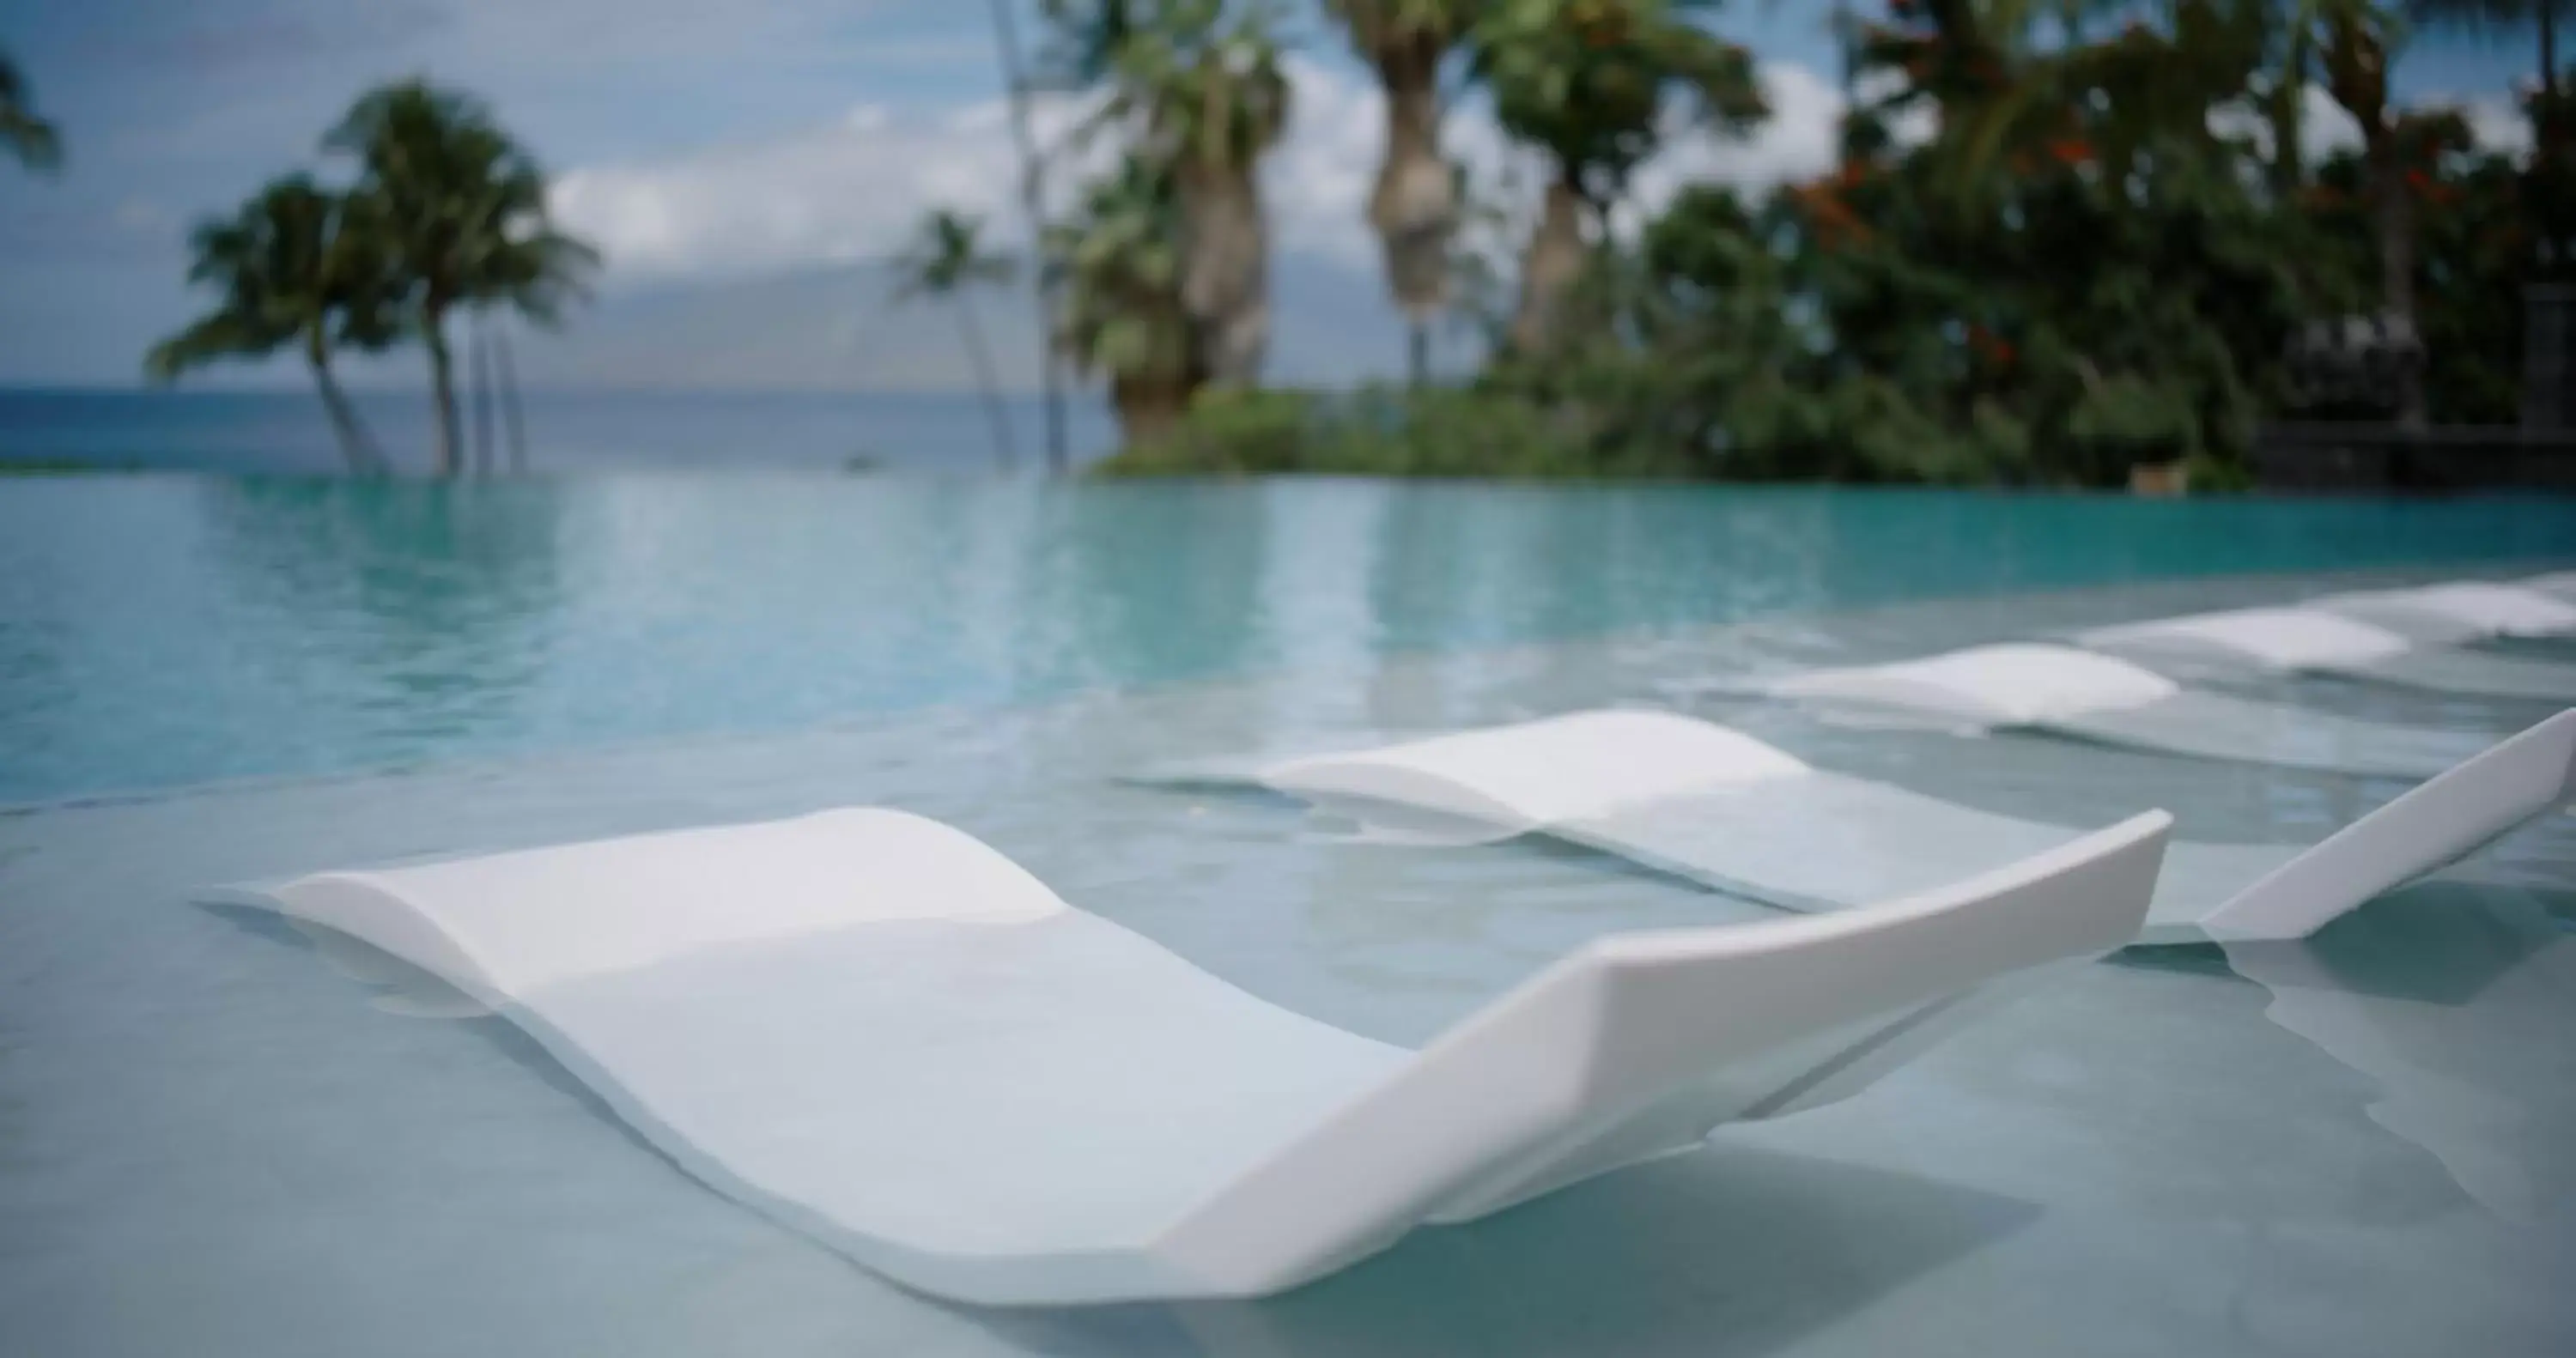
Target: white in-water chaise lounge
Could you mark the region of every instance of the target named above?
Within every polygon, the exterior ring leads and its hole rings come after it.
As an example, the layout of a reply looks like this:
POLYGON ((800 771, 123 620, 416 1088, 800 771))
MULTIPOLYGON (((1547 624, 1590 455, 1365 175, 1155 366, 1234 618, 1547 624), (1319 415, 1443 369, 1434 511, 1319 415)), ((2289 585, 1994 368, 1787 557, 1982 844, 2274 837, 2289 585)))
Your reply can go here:
MULTIPOLYGON (((1968 876, 2071 840, 2081 832, 1971 809, 1878 782, 1824 772, 1741 732, 1670 712, 1605 710, 1420 739, 1383 747, 1278 760, 1188 766, 1139 781, 1255 784, 1322 801, 1340 799, 1434 813, 1505 834, 1548 833, 1792 910, 1828 911, 1968 876)), ((2302 937, 2377 895, 2442 866, 2568 798, 2576 784, 2576 711, 2569 711, 2491 748, 2309 848, 2178 843, 2169 848, 2155 898, 2137 941, 2155 943, 2302 937)))
POLYGON ((2576 665, 2529 658, 2481 653, 2435 643, 2327 607, 2292 606, 2247 608, 2178 616, 2090 629, 2073 634, 2080 645, 2156 666, 2204 666, 2274 673, 2319 673, 2457 693, 2576 702, 2576 665))
POLYGON ((1276 1008, 1109 921, 1071 907, 999 853, 956 829, 893 810, 840 810, 777 822, 657 834, 211 893, 347 933, 440 976, 514 1020, 688 1171, 918 1290, 1003 1305, 1270 1294, 1348 1265, 1423 1223, 1465 1221, 1612 1168, 1694 1146, 1718 1123, 1793 1113, 1848 1096, 1921 1049, 2009 977, 2115 948, 2134 935, 2154 886, 2169 818, 2151 813, 1938 891, 1835 915, 1608 936, 1557 962, 1414 1053, 1276 1008))
POLYGON ((2576 603, 2557 596, 2553 589, 2531 587, 2556 577, 2540 577, 2535 581, 2516 583, 2465 581, 2409 588, 2338 593, 2305 600, 2303 606, 2328 610, 2364 620, 2424 642, 2450 643, 2500 637, 2540 637, 2576 635, 2576 603))
POLYGON ((1829 713, 1980 730, 2028 728, 2175 754, 2351 774, 2430 778, 2468 760, 2493 741, 2477 734, 2368 721, 2187 688, 2130 661, 2068 646, 2039 643, 2007 643, 1966 648, 1916 660, 1799 672, 1749 683, 1754 693, 1791 699, 1829 713))

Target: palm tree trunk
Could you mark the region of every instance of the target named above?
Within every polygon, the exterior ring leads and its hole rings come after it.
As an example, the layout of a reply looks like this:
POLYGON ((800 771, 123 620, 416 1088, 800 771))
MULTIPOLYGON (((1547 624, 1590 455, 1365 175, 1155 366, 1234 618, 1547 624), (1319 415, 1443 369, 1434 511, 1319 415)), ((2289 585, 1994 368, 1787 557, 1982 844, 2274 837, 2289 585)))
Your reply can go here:
POLYGON ((1268 335, 1266 227, 1254 177, 1250 169, 1192 167, 1181 174, 1179 186, 1182 247, 1180 293, 1194 340, 1196 365, 1209 374, 1210 381, 1221 386, 1250 386, 1257 381, 1268 335))
POLYGON ((991 424, 997 454, 1002 470, 1007 473, 1016 470, 1016 454, 1007 414, 1001 399, 994 367, 969 298, 962 291, 956 298, 962 333, 977 373, 980 392, 991 424))
POLYGON ((1111 378, 1111 401, 1121 426, 1122 441, 1128 449, 1164 440, 1176 429, 1186 411, 1195 383, 1177 379, 1118 375, 1111 378))
POLYGON ((502 409, 508 439, 509 469, 515 475, 525 475, 529 469, 524 419, 513 352, 508 340, 508 329, 505 323, 496 328, 493 336, 499 368, 502 409))
POLYGON ((1417 391, 1427 385, 1429 378, 1429 327, 1426 320, 1415 318, 1408 321, 1408 384, 1417 391))
POLYGON ((433 304, 425 308, 424 338, 428 349, 431 367, 433 408, 436 437, 433 474, 442 479, 453 479, 459 471, 459 415, 455 391, 452 356, 444 329, 444 305, 433 304))
POLYGON ((1557 335, 1564 296, 1579 275, 1583 264, 1582 212, 1583 199, 1568 174, 1562 172, 1547 186, 1542 217, 1523 256, 1520 299, 1507 336, 1512 349, 1524 357, 1542 355, 1552 347, 1557 335))
MULTIPOLYGON (((2380 265, 2383 315, 2410 337, 2417 335, 2414 281, 2414 214, 2395 137, 2382 129, 2365 129, 2366 147, 2374 185, 2374 214, 2380 265)), ((2411 365, 2401 369, 2396 396, 2396 418, 2401 427, 2420 428, 2426 420, 2425 397, 2420 371, 2411 365)))
POLYGON ((493 377, 487 324, 481 315, 469 315, 469 395, 473 426, 473 462, 476 475, 489 476, 495 471, 497 458, 493 420, 493 377))
POLYGON ((1047 467, 1052 474, 1063 474, 1069 463, 1065 418, 1063 358, 1055 342, 1058 270, 1048 261, 1041 177, 1043 165, 1030 123, 1027 94, 1010 7, 1012 0, 993 0, 991 9, 1006 82, 1013 133, 1021 166, 1020 197, 1032 236, 1032 252, 1038 263, 1031 274, 1039 316, 1047 467))
POLYGON ((307 327, 306 356, 342 456, 350 473, 358 475, 379 474, 385 470, 384 460, 337 381, 329 366, 327 342, 320 327, 307 327))
POLYGON ((1368 206, 1369 221, 1379 237, 1389 289, 1397 303, 1417 325, 1436 313, 1446 299, 1450 267, 1450 244, 1457 214, 1455 171, 1439 150, 1440 107, 1437 84, 1441 45, 1420 39, 1378 52, 1376 62, 1386 99, 1386 148, 1368 206))

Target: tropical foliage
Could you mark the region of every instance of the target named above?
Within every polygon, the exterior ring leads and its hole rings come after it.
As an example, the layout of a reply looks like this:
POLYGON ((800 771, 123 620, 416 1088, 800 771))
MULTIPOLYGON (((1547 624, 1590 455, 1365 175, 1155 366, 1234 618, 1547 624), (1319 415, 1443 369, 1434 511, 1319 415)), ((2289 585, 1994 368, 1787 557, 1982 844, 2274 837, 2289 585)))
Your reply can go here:
POLYGON ((1051 82, 1060 87, 1098 87, 1105 96, 1083 130, 1085 141, 1114 137, 1120 148, 1114 171, 1085 189, 1071 220, 1050 226, 1041 242, 1064 290, 1055 319, 1057 346, 1083 370, 1109 376, 1112 400, 1131 439, 1169 423, 1205 385, 1240 387, 1256 383, 1268 340, 1268 224, 1259 189, 1259 163, 1285 130, 1290 96, 1266 6, 1215 0, 1045 0, 1052 31, 1051 82))
POLYGON ((448 320, 457 309, 506 308, 543 325, 557 324, 566 303, 578 297, 598 257, 589 246, 554 229, 547 216, 544 176, 530 157, 468 96, 409 80, 363 95, 325 139, 325 149, 357 157, 362 171, 357 193, 372 201, 403 289, 407 326, 428 349, 437 432, 435 470, 444 477, 458 471, 460 439, 448 320))
POLYGON ((59 164, 61 153, 59 133, 52 123, 35 113, 28 83, 5 51, 0 51, 0 148, 30 169, 49 170, 59 164))
POLYGON ((1491 93, 1497 118, 1507 132, 1544 152, 1551 168, 1537 225, 1521 258, 1519 302, 1508 334, 1509 347, 1524 358, 1547 358, 1558 342, 1564 300, 1583 266, 1586 237, 1600 232, 1605 214, 1625 194, 1630 174, 1673 128, 1665 113, 1673 98, 1693 98, 1705 119, 1728 131, 1748 130, 1767 114, 1748 52, 1694 24, 1690 11, 1707 8, 1706 0, 1488 0, 1474 27, 1475 71, 1491 93))
POLYGON ((383 349, 397 337, 400 288, 374 199, 325 190, 300 173, 267 185, 231 217, 205 221, 192 233, 190 282, 219 293, 215 307, 149 352, 146 372, 157 382, 171 382, 190 369, 223 360, 262 358, 288 348, 300 354, 311 371, 344 459, 352 472, 378 473, 388 469, 382 454, 334 377, 331 360, 335 348, 383 349))
POLYGON ((547 214, 544 177, 530 157, 468 96, 410 80, 363 95, 323 141, 323 149, 355 159, 360 173, 345 189, 326 188, 302 173, 272 183, 232 215, 202 222, 194 234, 190 281, 220 294, 216 308, 150 352, 146 372, 162 382, 219 359, 260 357, 293 346, 311 369, 345 457, 354 470, 383 470, 388 465, 334 379, 329 359, 336 348, 376 350, 416 338, 429 354, 436 430, 433 469, 444 478, 463 469, 449 321, 457 314, 510 311, 543 325, 555 325, 599 260, 592 248, 554 228, 547 214))
POLYGON ((1110 400, 1129 443, 1149 443, 1168 433, 1207 381, 1208 369, 1181 293, 1180 211, 1172 175, 1146 157, 1130 152, 1114 174, 1090 184, 1071 219, 1051 228, 1050 254, 1062 262, 1065 273, 1057 341, 1081 372, 1107 378, 1110 400))
POLYGON ((2545 87, 2524 100, 2535 151, 2524 160, 2479 150, 2458 110, 2395 107, 2386 80, 2406 25, 2362 0, 2176 0, 2113 12, 2027 0, 1898 0, 1853 33, 1860 100, 1844 119, 1836 165, 1758 196, 1711 184, 1686 185, 1628 231, 1607 229, 1636 169, 1689 114, 1726 132, 1750 127, 1763 111, 1743 55, 1699 30, 1681 7, 1633 0, 1491 0, 1462 40, 1500 120, 1555 172, 1491 363, 1463 390, 1203 398, 1158 439, 1131 444, 1112 471, 1351 471, 2121 485, 2138 465, 2189 464, 2196 485, 2239 483, 2259 423, 2291 415, 2509 423, 2518 417, 2524 288, 2576 281, 2576 101, 2545 87), (2430 366, 2373 411, 2304 408, 2283 357, 2308 321, 2378 315, 2421 336, 2430 366), (2299 114, 2320 89, 2361 125, 2360 145, 2309 164, 2299 114))

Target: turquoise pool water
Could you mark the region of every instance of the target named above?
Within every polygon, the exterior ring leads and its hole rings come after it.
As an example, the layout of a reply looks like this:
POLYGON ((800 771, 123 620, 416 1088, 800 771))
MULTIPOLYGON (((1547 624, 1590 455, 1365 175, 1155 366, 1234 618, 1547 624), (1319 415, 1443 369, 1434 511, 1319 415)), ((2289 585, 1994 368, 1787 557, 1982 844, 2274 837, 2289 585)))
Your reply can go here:
POLYGON ((1557 640, 1920 600, 2190 576, 2385 566, 2483 566, 2576 551, 2576 500, 2154 502, 2117 497, 1697 488, 1566 489, 1354 483, 1063 485, 921 478, 772 475, 725 478, 639 476, 457 486, 178 478, 0 479, 0 802, 700 734, 767 730, 938 704, 1009 704, 1094 690, 1232 675, 1364 668, 1386 655, 1557 640))
MULTIPOLYGON (((427 1017, 301 936, 187 904, 201 885, 873 802, 940 816, 993 843, 1064 895, 1268 1000, 1377 1039, 1415 1046, 1571 948, 1609 931, 1766 918, 1764 907, 1542 841, 1465 847, 1375 845, 1282 799, 1174 793, 1119 781, 1156 762, 1666 698, 1676 682, 1756 665, 1882 657, 2377 581, 2537 569, 2576 544, 2570 506, 2547 502, 2142 504, 2108 499, 1331 485, 1058 487, 786 478, 636 479, 438 490, 169 480, 0 483, 0 770, 20 806, 0 815, 0 1353, 286 1355, 1233 1355, 2568 1354, 2576 1329, 2576 817, 2559 812, 2297 944, 2145 950, 2070 970, 1847 1104, 1726 1131, 1703 1150, 1600 1179, 1467 1227, 1430 1229, 1323 1283, 1262 1303, 989 1312, 914 1297, 685 1176, 502 1019, 427 1017)), ((1826 767, 2008 814, 2080 826, 2163 805, 2199 840, 2304 843, 2383 804, 2407 783, 2178 759, 2049 739, 1836 727, 1777 704, 1708 699, 1692 706, 1826 767)), ((2309 679, 2252 685, 2253 695, 2346 716, 2493 736, 2547 716, 2547 706, 2309 679)))

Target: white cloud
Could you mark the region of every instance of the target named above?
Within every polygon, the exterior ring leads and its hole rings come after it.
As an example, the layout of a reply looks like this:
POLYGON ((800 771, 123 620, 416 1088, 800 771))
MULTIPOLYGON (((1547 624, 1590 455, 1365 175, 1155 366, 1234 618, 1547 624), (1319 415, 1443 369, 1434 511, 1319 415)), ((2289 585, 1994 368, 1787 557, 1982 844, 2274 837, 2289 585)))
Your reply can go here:
POLYGON ((2532 128, 2522 108, 2509 96, 2485 95, 2451 101, 2437 100, 2427 102, 2454 102, 2469 124, 2473 140, 2480 149, 2509 156, 2520 162, 2526 162, 2533 149, 2532 128))
POLYGON ((1836 85, 1801 65, 1766 62, 1758 73, 1772 116, 1749 138, 1724 137, 1705 129, 1677 130, 1658 154, 1639 168, 1633 184, 1632 209, 1646 214, 1659 210, 1681 188, 1694 183, 1722 182, 1752 193, 1829 171, 1839 158, 1839 126, 1846 102, 1836 85))
MULTIPOLYGON (((2338 152, 2361 145, 2359 123, 2320 87, 2312 84, 2303 88, 2301 102, 2300 145, 2304 161, 2312 165, 2338 152)), ((2270 157, 2272 144, 2271 125, 2255 104, 2244 99, 2211 107, 2206 120, 2212 135, 2244 137, 2259 156, 2270 157)))
MULTIPOLYGON (((880 257, 900 248, 923 211, 937 206, 988 217, 996 241, 1025 242, 1018 209, 1018 163, 1003 102, 994 100, 931 114, 895 112, 879 105, 861 105, 829 124, 767 141, 655 163, 579 168, 557 177, 551 204, 564 225, 600 245, 617 280, 744 275, 880 257)), ((1076 118, 1072 108, 1051 102, 1033 120, 1044 138, 1060 137, 1076 118)))
MULTIPOLYGON (((2531 128, 2521 109, 2508 96, 2484 95, 2461 98, 2434 96, 2414 101, 2408 107, 2421 109, 2455 106, 2468 122, 2478 149, 2525 158, 2531 149, 2531 128)), ((2303 88, 2300 137, 2304 160, 2312 165, 2341 152, 2358 149, 2362 142, 2360 124, 2321 87, 2311 84, 2303 88)), ((2211 109, 2208 120, 2212 131, 2220 135, 2240 135, 2249 138, 2257 153, 2268 157, 2271 146, 2270 126, 2251 104, 2240 102, 2211 109)))

